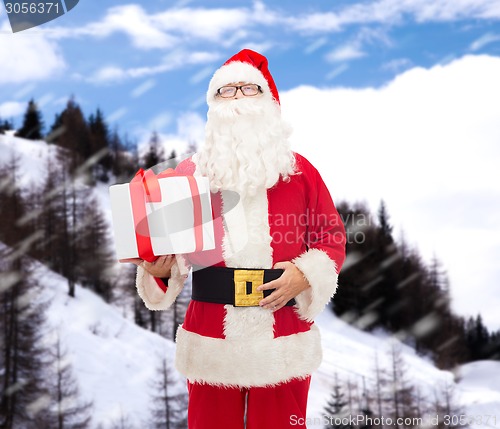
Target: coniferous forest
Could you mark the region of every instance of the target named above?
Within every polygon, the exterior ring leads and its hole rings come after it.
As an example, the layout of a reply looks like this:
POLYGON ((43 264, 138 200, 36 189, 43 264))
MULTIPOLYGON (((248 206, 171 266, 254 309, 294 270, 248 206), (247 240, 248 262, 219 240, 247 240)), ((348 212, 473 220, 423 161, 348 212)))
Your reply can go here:
MULTIPOLYGON (((39 261, 66 278, 68 296, 74 297, 76 283, 91 290, 112 305, 127 306, 136 324, 172 340, 189 300, 189 295, 182 295, 170 311, 154 312, 146 309, 134 290, 135 267, 120 266, 113 260, 111 237, 104 215, 91 189, 101 184, 108 185, 129 181, 139 167, 149 168, 167 159, 175 160, 176 152, 164 153, 159 135, 152 129, 148 149, 139 155, 136 143, 109 126, 101 109, 86 114, 71 97, 62 111, 47 125, 34 100, 29 101, 22 124, 0 117, 0 134, 13 129, 16 136, 32 140, 45 140, 51 148, 44 170, 46 174, 34 188, 21 186, 19 159, 14 156, 0 167, 0 261, 2 276, 0 291, 0 427, 5 429, 22 428, 89 428, 92 404, 78 401, 78 390, 70 367, 63 364, 66 351, 58 340, 49 347, 43 340, 45 303, 28 297, 40 295, 36 276, 32 274, 31 261, 39 261), (63 398, 73 398, 69 406, 59 407, 63 398)), ((480 316, 465 318, 451 310, 450 283, 437 256, 429 264, 422 259, 417 248, 394 236, 389 209, 382 201, 374 214, 365 204, 344 201, 336 203, 347 231, 347 260, 339 278, 339 287, 330 309, 339 317, 362 330, 384 329, 422 355, 430 357, 438 368, 452 369, 458 365, 478 360, 500 358, 500 332, 490 332, 480 316)), ((351 413, 355 409, 367 416, 387 415, 402 416, 419 415, 419 391, 405 377, 404 364, 395 345, 390 358, 394 365, 392 373, 382 373, 374 363, 374 383, 354 386, 347 380, 336 380, 331 397, 325 399, 325 414, 339 416, 351 413)), ((147 427, 185 428, 185 397, 167 393, 173 365, 159 358, 157 371, 165 376, 152 392, 156 406, 147 427)), ((450 415, 452 391, 445 385, 443 396, 451 400, 437 403, 433 411, 450 415)), ((128 427, 125 420, 115 427, 128 427)))

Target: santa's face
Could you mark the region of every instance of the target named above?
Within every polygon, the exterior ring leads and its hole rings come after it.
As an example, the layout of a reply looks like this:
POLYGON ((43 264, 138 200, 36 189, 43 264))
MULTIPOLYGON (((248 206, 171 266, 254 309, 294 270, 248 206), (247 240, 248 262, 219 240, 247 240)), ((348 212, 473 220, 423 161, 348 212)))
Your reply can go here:
POLYGON ((289 127, 282 121, 279 105, 269 97, 266 97, 266 89, 250 82, 231 82, 218 89, 209 107, 206 129, 206 142, 197 157, 199 171, 210 178, 213 192, 223 189, 236 191, 242 195, 253 194, 259 189, 267 189, 276 184, 280 176, 288 176, 293 173, 293 155, 288 145, 289 127))
POLYGON ((262 89, 259 85, 249 82, 232 82, 217 89, 214 99, 216 101, 210 106, 209 113, 209 121, 211 116, 223 118, 230 120, 240 116, 249 117, 264 113, 260 110, 265 107, 267 103, 262 99, 264 94, 262 89))

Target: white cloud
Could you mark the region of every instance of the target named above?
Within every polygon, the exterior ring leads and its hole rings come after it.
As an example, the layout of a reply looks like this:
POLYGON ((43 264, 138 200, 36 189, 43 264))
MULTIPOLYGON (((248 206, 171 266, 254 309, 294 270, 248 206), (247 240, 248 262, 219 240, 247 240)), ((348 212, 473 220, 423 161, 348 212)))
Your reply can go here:
POLYGON ((168 48, 176 45, 179 40, 175 37, 166 33, 158 28, 153 15, 148 15, 140 5, 130 4, 131 5, 118 6, 108 9, 104 18, 98 21, 79 27, 49 27, 45 32, 47 36, 52 38, 87 37, 104 38, 116 33, 125 33, 130 39, 133 46, 141 49, 168 48))
POLYGON ((304 50, 304 53, 309 54, 310 54, 314 52, 321 47, 326 44, 328 40, 327 39, 326 37, 320 37, 322 38, 318 38, 307 46, 304 50))
POLYGON ((162 61, 158 64, 151 66, 135 67, 126 69, 113 65, 104 66, 98 70, 86 80, 95 84, 113 83, 122 80, 138 78, 143 78, 166 72, 172 70, 182 68, 188 65, 195 64, 204 64, 219 59, 219 55, 206 52, 193 52, 189 53, 181 51, 174 51, 164 57, 162 61))
POLYGON ((308 157, 322 173, 335 200, 366 200, 374 212, 382 198, 386 201, 396 232, 403 228, 410 243, 416 243, 428 262, 434 253, 442 260, 451 278, 453 306, 461 314, 476 314, 480 312, 491 327, 500 328, 498 285, 500 278, 500 237, 497 233, 500 229, 500 176, 498 169, 500 158, 500 112, 496 105, 500 95, 500 58, 487 56, 467 56, 444 65, 439 65, 430 69, 414 68, 403 73, 382 88, 320 90, 312 87, 302 87, 280 94, 283 114, 292 124, 295 130, 292 139, 293 148, 308 157))
MULTIPOLYGON (((175 133, 169 134, 158 131, 158 135, 165 153, 169 155, 174 149, 178 157, 184 158, 187 152, 190 143, 200 144, 204 140, 205 125, 205 121, 201 116, 194 112, 186 112, 178 116, 177 123, 177 129, 175 133)), ((149 141, 153 130, 149 126, 143 127, 139 126, 134 131, 134 135, 137 137, 139 153, 144 153, 147 149, 149 141)), ((152 121, 156 119, 154 117, 152 121)))
POLYGON ((343 63, 341 64, 340 64, 328 73, 325 77, 326 80, 331 80, 335 78, 346 71, 349 67, 348 64, 344 63, 343 63))
POLYGON ((0 27, 0 84, 14 84, 44 80, 56 77, 64 70, 66 66, 61 53, 58 47, 53 41, 49 41, 43 34, 26 32, 16 33, 14 35, 5 20, 0 27))
POLYGON ((19 99, 23 99, 29 97, 34 91, 36 87, 36 85, 32 83, 27 83, 21 88, 14 93, 14 98, 19 99))
POLYGON ((35 101, 37 105, 40 110, 43 110, 44 107, 54 102, 55 96, 51 93, 46 93, 39 98, 35 100, 35 101))
POLYGON ((123 117, 127 114, 128 110, 127 108, 123 107, 121 108, 119 108, 111 113, 106 117, 106 121, 109 123, 116 121, 123 117))
POLYGON ((270 25, 279 17, 272 12, 266 9, 262 3, 256 2, 253 9, 247 8, 202 8, 172 7, 158 13, 148 14, 140 4, 131 4, 109 8, 103 18, 95 22, 77 28, 59 27, 51 27, 45 31, 48 36, 54 38, 83 37, 93 37, 98 38, 107 37, 116 33, 122 33, 128 36, 134 46, 141 49, 161 49, 172 48, 188 41, 201 40, 224 44, 235 43, 247 35, 246 29, 251 27, 257 23, 261 25, 270 25))
POLYGON ((152 130, 158 131, 162 131, 167 125, 171 123, 172 119, 172 113, 168 111, 166 111, 158 114, 154 117, 148 122, 148 128, 152 130))
POLYGON ((397 58, 399 59, 394 59, 389 61, 385 63, 381 66, 381 69, 385 70, 394 71, 400 71, 407 68, 412 65, 412 63, 410 59, 406 58, 397 58))
POLYGON ((132 45, 140 49, 166 49, 186 44, 193 44, 199 41, 212 42, 224 47, 231 47, 245 39, 254 40, 258 35, 259 28, 269 26, 287 28, 311 33, 336 32, 343 30, 347 25, 366 24, 397 24, 408 18, 418 22, 453 21, 463 19, 500 19, 500 6, 497 0, 444 0, 440 1, 420 0, 377 0, 349 4, 334 11, 309 13, 298 16, 287 15, 283 10, 269 8, 261 1, 254 1, 252 7, 213 8, 199 7, 187 7, 179 4, 156 13, 148 13, 141 4, 128 4, 109 8, 104 17, 97 21, 78 27, 61 27, 51 26, 46 29, 38 29, 51 38, 86 37, 104 38, 116 33, 124 34, 131 40, 132 45))
POLYGON ((191 84, 196 84, 207 78, 213 74, 214 72, 213 67, 209 66, 201 68, 198 72, 196 72, 190 79, 191 84))
POLYGON ((198 144, 204 141, 205 131, 205 119, 198 114, 193 112, 188 112, 181 115, 180 116, 177 121, 178 135, 190 142, 194 142, 198 144))
POLYGON ((325 55, 325 59, 329 62, 342 62, 363 57, 367 54, 360 49, 359 43, 355 42, 356 43, 346 44, 338 47, 325 55))
POLYGON ((263 42, 259 43, 255 42, 246 42, 243 47, 241 45, 241 49, 245 48, 250 49, 263 54, 267 54, 265 53, 274 46, 274 44, 270 42, 263 42))
POLYGON ((178 32, 188 36, 213 41, 221 40, 227 35, 242 28, 246 27, 253 22, 252 11, 246 8, 222 9, 186 8, 180 9, 170 9, 153 16, 152 20, 155 26, 160 29, 166 31, 178 32))
POLYGON ((141 96, 147 92, 151 89, 156 85, 156 82, 152 79, 148 79, 139 85, 131 91, 131 95, 133 98, 137 98, 141 96))
POLYGON ((0 118, 6 119, 20 115, 26 110, 27 103, 23 103, 15 101, 7 101, 9 102, 4 102, 0 104, 0 118))
POLYGON ((488 33, 479 38, 472 42, 469 48, 472 51, 476 51, 491 43, 495 42, 500 40, 500 34, 488 33))
POLYGON ((324 13, 314 13, 298 17, 289 17, 287 20, 289 25, 295 29, 308 31, 316 33, 317 32, 336 32, 342 29, 342 23, 338 14, 330 12, 324 13))
POLYGON ((350 41, 339 46, 325 55, 325 59, 329 62, 333 63, 349 61, 363 57, 367 55, 363 50, 363 46, 367 44, 381 43, 387 46, 392 46, 392 42, 386 33, 386 30, 362 27, 350 41))
POLYGON ((500 6, 497 0, 442 0, 438 1, 420 0, 379 0, 367 2, 351 4, 340 9, 336 12, 318 13, 307 14, 300 17, 290 17, 286 18, 289 24, 296 29, 309 32, 338 32, 348 25, 359 24, 380 23, 393 25, 402 21, 406 16, 418 22, 432 22, 453 21, 463 19, 496 19, 500 18, 500 6))
POLYGON ((124 79, 128 73, 132 75, 137 73, 137 70, 143 70, 146 68, 134 69, 128 69, 133 71, 127 71, 117 66, 104 66, 97 71, 89 80, 95 82, 113 82, 124 79))

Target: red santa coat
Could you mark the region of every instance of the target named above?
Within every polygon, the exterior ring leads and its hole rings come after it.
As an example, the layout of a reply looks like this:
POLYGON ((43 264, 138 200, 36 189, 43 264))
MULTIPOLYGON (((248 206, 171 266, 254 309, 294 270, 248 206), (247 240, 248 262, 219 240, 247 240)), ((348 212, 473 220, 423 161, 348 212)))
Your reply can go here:
MULTIPOLYGON (((311 287, 297 296, 295 306, 287 306, 275 312, 259 307, 246 307, 191 301, 188 307, 183 325, 179 327, 177 334, 176 368, 192 382, 245 387, 267 386, 310 375, 320 365, 322 357, 319 331, 312 321, 324 308, 336 291, 338 274, 345 258, 345 234, 344 227, 327 188, 317 170, 301 155, 295 153, 297 174, 291 176, 289 181, 280 180, 274 187, 250 197, 235 199, 235 194, 223 191, 212 195, 213 212, 216 242, 215 250, 185 256, 173 268, 166 292, 162 290, 152 276, 139 267, 137 278, 138 292, 149 309, 159 310, 168 308, 182 289, 189 264, 203 266, 213 265, 240 268, 272 268, 276 262, 291 261, 303 272, 311 287)), ((195 161, 189 159, 180 164, 176 169, 185 174, 197 174, 195 161)))

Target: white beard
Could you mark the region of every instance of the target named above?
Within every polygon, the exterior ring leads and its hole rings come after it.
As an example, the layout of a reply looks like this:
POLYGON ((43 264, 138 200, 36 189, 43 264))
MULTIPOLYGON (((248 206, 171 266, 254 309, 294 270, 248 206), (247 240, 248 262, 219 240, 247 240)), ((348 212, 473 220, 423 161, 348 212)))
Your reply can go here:
POLYGON ((199 173, 209 178, 212 192, 217 192, 221 190, 229 190, 237 192, 240 196, 253 195, 260 189, 268 189, 275 185, 281 177, 286 180, 294 173, 295 161, 293 154, 289 147, 288 138, 292 129, 282 120, 279 108, 275 103, 261 98, 242 98, 234 100, 217 100, 210 105, 206 130, 206 139, 205 144, 195 157, 199 173))

